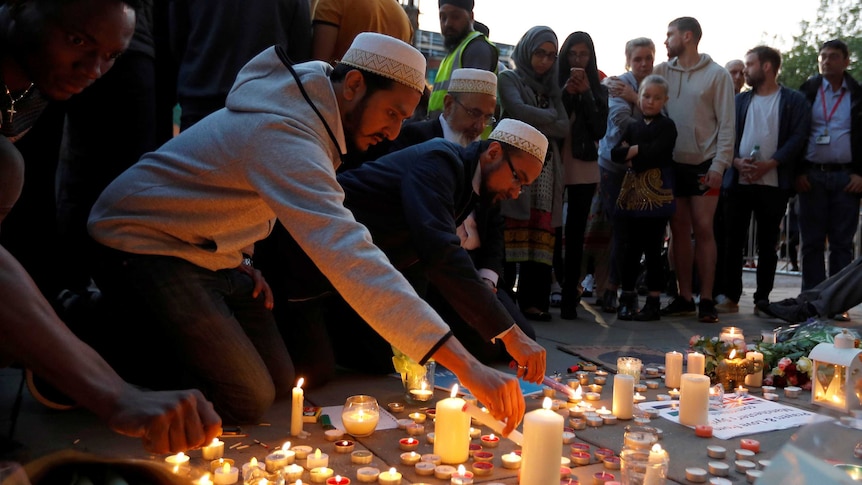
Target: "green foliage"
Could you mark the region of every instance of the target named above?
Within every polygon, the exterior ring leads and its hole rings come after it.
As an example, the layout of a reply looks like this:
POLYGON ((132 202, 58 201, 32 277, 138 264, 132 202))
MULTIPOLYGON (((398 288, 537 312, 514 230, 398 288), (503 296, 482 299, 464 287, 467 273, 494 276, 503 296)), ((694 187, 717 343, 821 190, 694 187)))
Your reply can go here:
POLYGON ((792 48, 782 53, 782 66, 778 81, 790 88, 796 89, 808 78, 818 73, 817 59, 819 47, 826 40, 840 39, 848 44, 851 60, 849 71, 856 80, 862 80, 862 22, 862 4, 857 0, 821 0, 816 19, 812 21, 804 20, 800 22, 800 34, 793 36, 792 48))

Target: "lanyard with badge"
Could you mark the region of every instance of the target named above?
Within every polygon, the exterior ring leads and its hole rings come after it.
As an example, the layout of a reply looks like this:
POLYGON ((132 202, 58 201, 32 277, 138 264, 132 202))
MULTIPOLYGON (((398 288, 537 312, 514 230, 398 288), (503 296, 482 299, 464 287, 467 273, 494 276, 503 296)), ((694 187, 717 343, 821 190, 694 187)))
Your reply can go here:
POLYGON ((822 103, 823 113, 825 124, 824 132, 815 138, 815 143, 819 145, 828 145, 831 140, 828 129, 829 124, 847 91, 842 88, 841 93, 828 115, 827 114, 827 109, 825 97, 825 93, 822 84, 819 89, 822 103))

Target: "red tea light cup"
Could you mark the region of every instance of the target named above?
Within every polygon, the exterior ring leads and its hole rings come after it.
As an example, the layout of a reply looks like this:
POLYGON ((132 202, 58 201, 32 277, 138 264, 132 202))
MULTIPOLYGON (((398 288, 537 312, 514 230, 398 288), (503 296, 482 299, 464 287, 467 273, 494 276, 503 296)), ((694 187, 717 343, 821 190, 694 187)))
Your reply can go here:
POLYGON ((337 475, 326 480, 326 485, 350 485, 351 481, 349 478, 340 476, 341 475, 337 475))
POLYGON ((474 462, 471 467, 474 475, 479 476, 486 476, 491 474, 494 468, 493 464, 489 462, 474 462))
POLYGON ((500 442, 500 438, 492 433, 489 435, 485 435, 481 436, 481 446, 489 448, 496 448, 500 442))
POLYGON ((568 479, 570 478, 572 474, 572 470, 570 467, 566 466, 561 466, 560 469, 560 478, 563 479, 568 479))
POLYGON ((414 451, 418 448, 419 442, 416 438, 409 437, 407 438, 403 438, 399 440, 399 448, 403 451, 414 451))
POLYGON ((481 445, 477 444, 470 444, 469 447, 469 456, 472 457, 475 452, 480 451, 484 448, 481 445))
POLYGON ((486 451, 477 451, 473 453, 473 460, 477 462, 490 462, 494 459, 494 454, 490 452, 486 451))
POLYGON ((570 447, 571 453, 580 452, 590 453, 591 449, 590 445, 589 445, 585 443, 574 443, 570 445, 570 447))
POLYGON ((593 452, 597 460, 601 461, 608 457, 613 457, 615 453, 613 450, 606 448, 598 448, 593 452))
POLYGON ((577 451, 570 454, 573 463, 578 466, 585 466, 590 464, 591 460, 591 455, 586 452, 577 451))
POLYGON ((355 443, 350 440, 340 440, 335 442, 335 451, 338 453, 350 453, 354 451, 355 447, 355 443))
POLYGON ((740 448, 742 449, 749 450, 755 453, 759 453, 761 446, 759 441, 754 439, 746 439, 744 438, 740 440, 740 448))
POLYGON ((620 457, 616 456, 608 456, 603 459, 603 464, 604 468, 611 470, 619 470, 621 467, 621 461, 620 457))
POLYGON ((604 485, 608 482, 615 481, 615 476, 612 474, 605 471, 594 473, 593 478, 593 485, 604 485))
POLYGON ((698 437, 707 438, 711 438, 713 435, 713 427, 709 425, 695 425, 695 435, 698 437))

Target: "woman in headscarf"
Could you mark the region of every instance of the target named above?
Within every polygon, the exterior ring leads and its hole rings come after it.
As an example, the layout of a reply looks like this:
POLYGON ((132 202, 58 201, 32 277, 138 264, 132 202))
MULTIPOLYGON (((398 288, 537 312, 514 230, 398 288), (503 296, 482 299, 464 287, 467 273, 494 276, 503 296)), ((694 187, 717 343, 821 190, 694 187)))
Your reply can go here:
POLYGON ((557 79, 557 58, 558 40, 553 30, 545 26, 536 26, 526 32, 516 46, 513 53, 514 69, 499 73, 498 81, 499 101, 502 108, 502 117, 518 119, 537 128, 551 141, 542 174, 528 187, 524 187, 519 199, 501 202, 501 209, 506 221, 505 235, 506 251, 506 281, 518 281, 516 297, 521 310, 528 319, 548 322, 552 318, 548 312, 551 283, 551 273, 556 228, 562 226, 562 167, 556 141, 564 137, 568 128, 568 122, 557 79))
POLYGON ((581 280, 581 271, 587 222, 599 180, 598 153, 598 143, 605 134, 608 114, 608 90, 602 85, 597 65, 594 44, 589 34, 579 31, 571 34, 566 38, 560 51, 560 68, 557 79, 562 89, 562 97, 569 122, 569 127, 561 146, 567 202, 565 226, 565 252, 563 274, 556 275, 562 286, 561 317, 565 319, 577 319, 576 309, 580 300, 579 284, 581 280))

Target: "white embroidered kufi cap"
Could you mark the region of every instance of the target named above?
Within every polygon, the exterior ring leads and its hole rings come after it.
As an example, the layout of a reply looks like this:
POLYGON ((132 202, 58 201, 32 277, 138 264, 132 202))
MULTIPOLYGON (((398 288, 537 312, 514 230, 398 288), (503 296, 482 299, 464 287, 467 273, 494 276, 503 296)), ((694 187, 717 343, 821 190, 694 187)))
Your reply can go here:
POLYGON ((496 96, 497 90, 497 76, 493 72, 485 70, 472 68, 460 68, 453 71, 451 75, 448 88, 448 92, 476 93, 485 94, 496 96))
POLYGON ((406 43, 393 37, 377 33, 363 32, 356 36, 350 47, 344 55, 340 62, 396 81, 422 93, 426 87, 425 78, 426 61, 424 57, 417 49, 406 43))
POLYGON ((488 137, 491 140, 496 140, 522 150, 536 158, 540 163, 544 165, 546 155, 548 147, 548 140, 542 133, 530 125, 521 121, 509 118, 500 121, 488 137))

